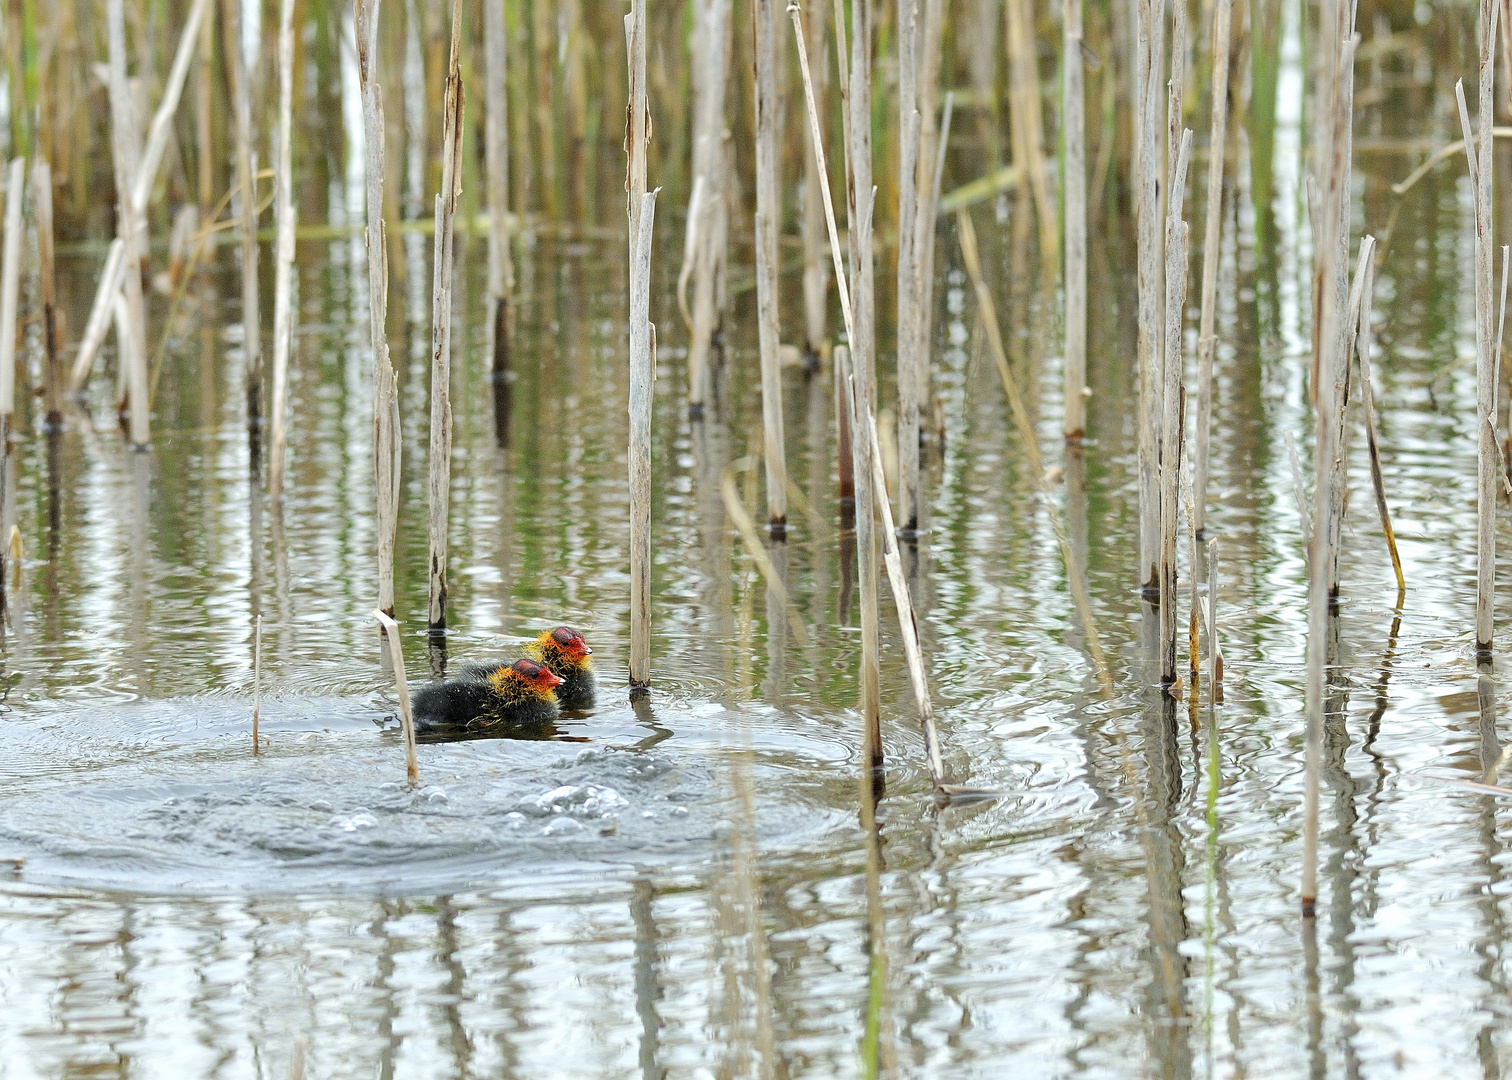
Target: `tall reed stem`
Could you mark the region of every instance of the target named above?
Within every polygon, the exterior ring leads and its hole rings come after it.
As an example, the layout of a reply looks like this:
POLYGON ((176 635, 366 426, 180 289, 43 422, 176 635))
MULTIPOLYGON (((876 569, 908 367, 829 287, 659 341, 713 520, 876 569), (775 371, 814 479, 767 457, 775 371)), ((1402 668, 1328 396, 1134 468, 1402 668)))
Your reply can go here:
POLYGON ((1198 349, 1198 409, 1194 471, 1195 528, 1199 536, 1204 533, 1213 389, 1213 367, 1218 341, 1216 330, 1216 295, 1220 250, 1227 111, 1232 0, 1215 0, 1213 19, 1211 118, 1207 180, 1207 194, 1198 349))
POLYGON ((753 0, 755 67, 755 171, 756 205, 754 222, 757 298, 757 319, 761 372, 764 459, 770 535, 779 539, 786 536, 786 475, 778 300, 778 273, 780 258, 778 239, 782 205, 777 182, 776 126, 779 103, 776 66, 777 0, 753 0))
POLYGON ((1185 313, 1188 255, 1188 227, 1182 216, 1191 140, 1190 130, 1182 132, 1167 197, 1165 290, 1166 300, 1165 351, 1163 373, 1163 411, 1160 467, 1161 489, 1161 552, 1160 575, 1161 682, 1168 686, 1177 679, 1177 531, 1179 500, 1179 477, 1183 451, 1184 389, 1183 385, 1184 345, 1183 322, 1185 313))
POLYGON ((920 124, 918 85, 917 0, 897 0, 897 24, 899 120, 898 211, 896 378, 897 385, 898 515, 905 536, 916 536, 919 522, 919 423, 920 403, 917 398, 919 351, 918 333, 919 305, 916 222, 917 213, 920 124))
POLYGON ((386 340, 386 320, 388 279, 386 237, 383 219, 384 163, 384 121, 380 89, 376 74, 377 14, 376 0, 354 0, 354 25, 364 129, 366 196, 366 247, 369 293, 370 337, 374 371, 374 445, 379 609, 391 615, 394 609, 393 559, 398 507, 402 448, 395 377, 386 340))
POLYGON ((435 196, 434 277, 431 349, 431 392, 428 485, 429 537, 429 628, 432 634, 445 631, 448 592, 446 573, 452 419, 450 377, 454 226, 457 199, 461 190, 464 93, 459 62, 461 35, 461 0, 453 0, 450 52, 444 96, 441 191, 435 196))
MULTIPOLYGON (((806 365, 811 372, 817 370, 822 356, 828 352, 828 319, 827 302, 830 273, 825 258, 825 231, 824 200, 819 186, 823 181, 814 144, 815 134, 813 125, 806 123, 803 127, 806 147, 803 198, 802 234, 804 254, 803 295, 804 299, 806 365)), ((817 81, 810 75, 815 102, 822 101, 828 83, 827 68, 824 62, 826 35, 823 6, 799 19, 794 32, 804 39, 807 53, 821 58, 817 81)))
POLYGON ((502 2, 484 2, 485 100, 485 170, 489 219, 488 284, 491 306, 489 329, 491 371, 496 395, 504 394, 502 424, 498 433, 501 442, 508 442, 508 387, 513 313, 514 267, 510 248, 508 218, 509 192, 509 148, 507 70, 508 45, 505 6, 502 2))
POLYGON ((44 396, 45 426, 48 431, 60 430, 62 421, 61 406, 62 381, 61 352, 63 344, 57 303, 54 258, 54 230, 51 163, 39 156, 32 166, 32 196, 37 235, 39 279, 44 357, 44 396))
POLYGON ((631 595, 630 600, 631 641, 628 679, 632 696, 649 694, 650 678, 651 586, 650 441, 655 344, 655 331, 649 317, 650 269, 656 192, 648 192, 646 179, 650 132, 650 117, 646 93, 646 0, 632 0, 631 11, 624 17, 629 67, 629 104, 626 133, 629 234, 630 323, 629 458, 631 595))
POLYGON ((1080 441, 1085 433, 1087 312, 1085 131, 1082 48, 1083 42, 1082 0, 1063 0, 1063 93, 1065 278, 1064 377, 1064 410, 1063 433, 1067 441, 1080 441))
POLYGON ((6 176, 3 256, 0 260, 0 438, 8 438, 14 426, 16 366, 17 324, 23 227, 23 214, 25 179, 25 160, 19 156, 9 162, 6 176))
POLYGON ((723 227, 728 218, 725 131, 725 104, 731 43, 731 0, 696 0, 694 37, 697 47, 694 57, 694 119, 692 165, 695 190, 700 193, 695 206, 690 202, 688 229, 696 234, 690 271, 693 280, 688 379, 688 411, 690 419, 702 419, 710 391, 710 352, 718 320, 718 277, 724 242, 723 227))
POLYGON ((245 361, 247 418, 253 462, 259 459, 261 447, 263 372, 258 264, 257 147, 251 78, 243 48, 242 7, 240 0, 226 0, 224 21, 228 39, 226 52, 230 67, 235 121, 235 150, 240 226, 243 344, 245 361))
POLYGON ((294 0, 281 0, 278 46, 279 88, 278 138, 274 182, 276 235, 274 257, 274 313, 272 419, 269 482, 270 493, 276 500, 282 496, 287 452, 287 402, 288 370, 293 340, 293 308, 292 285, 297 217, 292 198, 292 119, 294 46, 293 17, 294 0))
POLYGON ((1136 80, 1138 124, 1135 193, 1138 247, 1138 332, 1137 353, 1139 394, 1138 405, 1139 553, 1139 582, 1147 598, 1153 599, 1159 588, 1160 523, 1159 482, 1160 428, 1162 414, 1163 289, 1164 247, 1160 213, 1161 131, 1158 88, 1163 67, 1165 0, 1137 0, 1136 80))

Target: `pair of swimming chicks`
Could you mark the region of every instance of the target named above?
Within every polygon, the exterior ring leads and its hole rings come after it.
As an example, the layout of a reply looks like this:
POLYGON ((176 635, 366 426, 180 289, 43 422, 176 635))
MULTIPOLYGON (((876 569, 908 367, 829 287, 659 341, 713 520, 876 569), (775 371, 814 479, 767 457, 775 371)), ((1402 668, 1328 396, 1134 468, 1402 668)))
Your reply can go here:
POLYGON ((494 727, 517 728, 547 726, 560 715, 560 709, 584 709, 594 703, 595 682, 589 658, 593 652, 580 632, 564 625, 543 633, 526 648, 531 657, 466 667, 458 678, 425 686, 415 696, 413 706, 416 722, 423 732, 460 731, 494 727))

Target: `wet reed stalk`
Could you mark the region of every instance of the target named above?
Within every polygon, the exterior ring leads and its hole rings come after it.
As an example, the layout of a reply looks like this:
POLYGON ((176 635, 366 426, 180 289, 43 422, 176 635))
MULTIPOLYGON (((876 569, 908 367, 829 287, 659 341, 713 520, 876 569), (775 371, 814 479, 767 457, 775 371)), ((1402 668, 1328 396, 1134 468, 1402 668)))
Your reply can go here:
POLYGON ((905 537, 917 535, 919 499, 919 463, 918 442, 920 403, 917 398, 919 298, 915 224, 917 213, 920 122, 918 94, 917 0, 897 0, 898 93, 900 113, 897 281, 896 383, 898 407, 896 429, 898 464, 898 515, 905 537))
POLYGON ((919 408, 919 428, 924 429, 931 419, 933 295, 935 241, 941 179, 953 103, 948 94, 942 128, 936 127, 944 19, 943 0, 923 0, 921 29, 918 38, 919 66, 917 76, 918 110, 920 120, 916 209, 913 224, 917 316, 914 321, 913 397, 919 408))
MULTIPOLYGON (((247 418, 253 463, 260 457, 262 417, 263 373, 258 265, 257 146, 251 79, 243 44, 243 7, 239 0, 226 0, 224 24, 227 31, 226 56, 230 66, 235 136, 235 161, 240 219, 242 316, 247 418)), ((393 607, 391 599, 384 609, 393 607)), ((361 8, 364 0, 356 0, 361 8)))
POLYGON ((1200 536, 1204 532, 1213 390, 1213 368, 1218 342, 1216 331, 1216 294, 1220 252, 1224 166, 1226 146, 1227 105, 1232 0, 1215 0, 1213 19, 1211 119, 1207 173, 1207 194, 1198 349, 1198 408, 1194 470, 1195 529, 1200 536))
POLYGON ((441 189, 435 198, 432 332, 431 337, 430 430, 428 473, 429 565, 428 624, 431 634, 445 633, 448 591, 446 574, 450 471, 453 420, 450 399, 451 329, 454 256, 454 220, 461 187, 462 161, 461 152, 464 112, 464 91, 460 72, 461 0, 453 0, 450 52, 443 101, 443 135, 441 157, 441 189))
POLYGON ((25 180, 25 159, 16 156, 9 163, 6 176, 3 257, 0 261, 0 438, 8 439, 14 425, 16 369, 17 321, 20 284, 20 268, 23 233, 23 211, 25 180))
POLYGON ((1064 278, 1065 311, 1064 344, 1064 410, 1063 433, 1067 441, 1080 441, 1085 433, 1086 398, 1087 282, 1086 254, 1087 208, 1086 187, 1082 0, 1063 0, 1063 53, 1064 223, 1065 245, 1064 278))
POLYGON ((276 501, 283 493, 287 439, 286 427, 288 370, 293 340, 293 308, 292 285, 297 219, 292 199, 292 119, 294 43, 293 16, 294 0, 281 0, 278 47, 279 105, 274 185, 276 235, 274 255, 274 290, 273 384, 271 410, 272 425, 270 455, 269 490, 276 501))
MULTIPOLYGON (((1164 329, 1163 408, 1160 470, 1161 488, 1161 551, 1160 574, 1161 684, 1169 686, 1177 679, 1177 518, 1179 506, 1179 477, 1183 453, 1184 415, 1183 356, 1189 229, 1182 217, 1191 141, 1190 130, 1182 132, 1167 197, 1165 294, 1166 324, 1164 329)), ((1178 85, 1173 74, 1172 104, 1179 111, 1178 85)), ((1173 56, 1173 72, 1178 68, 1173 56)))
MULTIPOLYGON (((1361 239, 1361 253, 1363 277, 1357 334, 1362 398, 1373 490, 1380 520, 1397 583, 1399 599, 1405 591, 1405 580, 1386 498, 1375 418, 1371 361, 1373 337, 1371 321, 1375 264, 1375 242, 1373 237, 1367 236, 1361 239)), ((1505 272, 1504 268, 1503 296, 1505 297, 1505 272)))
MULTIPOLYGON (((830 273, 825 260, 825 219, 824 198, 820 188, 823 179, 815 146, 815 131, 812 124, 803 124, 806 147, 803 198, 802 237, 804 256, 803 292, 805 320, 806 368, 816 372, 823 356, 828 353, 828 315, 827 302, 830 273)), ((805 40, 805 53, 822 58, 817 80, 813 80, 812 92, 821 110, 828 84, 827 67, 824 63, 826 34, 824 12, 821 6, 796 21, 794 32, 805 40)))
POLYGON ((624 17, 629 65, 629 104, 626 136, 629 233, 630 337, 629 438, 630 562, 631 575, 629 684, 632 697, 649 693, 650 678, 651 588, 651 480, 650 475, 652 388, 656 334, 649 318, 651 253, 656 192, 647 192, 646 174, 651 122, 646 95, 646 0, 632 0, 631 12, 624 17))
POLYGON ((1163 384, 1160 376, 1163 334, 1162 308, 1164 248, 1159 209, 1160 141, 1159 82, 1163 68, 1164 0, 1137 0, 1137 97, 1138 129, 1135 189, 1138 260, 1137 278, 1138 312, 1137 360, 1139 376, 1138 425, 1139 528, 1139 582, 1147 598, 1153 599, 1159 588, 1158 567, 1160 544, 1159 482, 1160 426, 1163 384))
POLYGON ((400 639, 398 625, 390 614, 376 608, 372 613, 379 623, 387 646, 395 677, 396 688, 400 706, 400 714, 405 750, 407 778, 411 784, 418 782, 418 767, 414 724, 400 639))
POLYGON ((253 678, 254 706, 252 713, 252 738, 254 754, 258 752, 259 745, 260 699, 262 656, 262 616, 259 614, 254 617, 254 674, 253 678))
POLYGON ((354 0, 354 24, 365 141, 366 215, 365 240, 369 290, 370 339, 374 370, 374 435, 379 609, 391 615, 394 608, 393 562, 399 495, 402 444, 400 438, 398 401, 385 330, 388 280, 386 238, 383 220, 384 119, 375 65, 378 37, 376 0, 354 0))
POLYGON ((56 291, 54 256, 54 231, 51 166, 45 158, 38 157, 32 165, 32 199, 37 237, 39 287, 42 308, 43 368, 45 427, 49 432, 61 429, 61 358, 62 342, 56 291))
POLYGON ((693 287, 689 349, 688 410, 690 419, 702 419, 710 389, 710 352, 718 320, 718 277, 723 247, 722 224, 727 218, 726 191, 725 106, 730 50, 731 0, 695 0, 694 107, 692 165, 694 196, 690 201, 688 229, 694 234, 690 271, 693 287))
POLYGON ((755 174, 756 203, 754 223, 758 333, 761 374, 764 459, 770 535, 777 540, 786 536, 786 476, 778 300, 778 275, 780 258, 778 236, 781 214, 781 199, 777 181, 778 155, 776 141, 777 114, 780 106, 777 84, 777 0, 754 0, 753 9, 755 64, 755 174))
POLYGON ((1478 482, 1477 489, 1477 585, 1476 646, 1483 656, 1492 650, 1494 623, 1493 612, 1495 565, 1496 454, 1495 423, 1495 344, 1493 340, 1492 191, 1494 167, 1492 147, 1494 59, 1499 5, 1496 0, 1481 0, 1479 24, 1480 54, 1478 109, 1479 131, 1472 130, 1462 82, 1455 85, 1475 206, 1475 240, 1474 249, 1477 379, 1478 482))
POLYGON ((1333 376, 1343 342, 1340 332, 1346 299, 1337 286, 1341 273, 1341 246, 1334 238, 1347 234, 1348 152, 1352 109, 1348 81, 1353 62, 1354 42, 1346 30, 1344 6, 1339 0, 1323 0, 1320 12, 1320 56, 1313 164, 1321 179, 1317 202, 1316 261, 1313 302, 1317 314, 1312 377, 1315 431, 1313 521, 1309 554, 1309 623, 1307 653, 1306 725, 1301 902, 1303 915, 1310 920, 1316 913, 1319 799, 1323 758, 1325 668, 1328 662, 1331 582, 1335 539, 1329 526, 1334 497, 1337 403, 1333 399, 1341 387, 1333 376))
POLYGON ((148 411, 146 403, 145 312, 141 288, 141 267, 144 224, 132 190, 132 178, 137 175, 141 159, 134 109, 130 101, 125 62, 124 17, 120 0, 111 0, 107 7, 109 51, 109 95, 111 99, 113 145, 118 207, 118 232, 123 244, 121 261, 124 278, 124 333, 120 347, 121 369, 126 374, 130 391, 130 442, 143 449, 148 443, 148 411))
MULTIPOLYGON (((508 41, 504 4, 484 3, 485 167, 489 221, 488 284, 491 307, 489 347, 492 377, 498 390, 509 378, 513 310, 514 270, 509 240, 508 212, 509 196, 509 156, 507 79, 508 41)), ((506 426, 500 435, 508 435, 506 426)))

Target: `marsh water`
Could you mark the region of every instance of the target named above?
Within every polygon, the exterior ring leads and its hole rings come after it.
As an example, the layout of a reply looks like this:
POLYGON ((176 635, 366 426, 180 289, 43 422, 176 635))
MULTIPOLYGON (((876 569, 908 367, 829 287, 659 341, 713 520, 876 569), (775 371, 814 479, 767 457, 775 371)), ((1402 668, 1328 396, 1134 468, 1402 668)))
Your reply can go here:
MULTIPOLYGON (((1399 604, 1376 517, 1357 424, 1328 725, 1317 923, 1299 918, 1306 573, 1287 433, 1307 464, 1310 249, 1299 179, 1301 83, 1297 26, 1284 34, 1274 130, 1241 133, 1223 249, 1223 314, 1209 524, 1220 545, 1218 616, 1226 663, 1223 704, 1195 712, 1155 688, 1136 564, 1133 253, 1126 219, 1096 219, 1089 440, 1080 456, 1060 451, 1057 306, 1015 195, 974 208, 1015 365, 1063 482, 1054 508, 1040 502, 961 273, 953 221, 940 222, 934 379, 945 435, 927 447, 927 530, 907 560, 952 779, 1005 792, 997 799, 941 806, 932 798, 891 605, 884 601, 882 679, 888 775, 873 874, 860 821, 857 597, 835 506, 833 382, 791 367, 784 379, 788 462, 809 503, 772 554, 795 608, 791 621, 729 525, 718 487, 726 465, 755 451, 760 411, 752 293, 736 295, 715 411, 696 426, 685 417, 684 339, 672 298, 682 225, 672 203, 658 216, 660 353, 655 392, 653 694, 634 706, 627 697, 626 278, 622 232, 539 230, 520 245, 518 346, 506 447, 485 367, 483 240, 460 237, 451 512, 451 631, 443 658, 424 637, 430 239, 407 233, 389 306, 405 436, 398 606, 411 685, 569 622, 588 634, 602 684, 599 705, 545 739, 422 744, 419 785, 406 785, 393 684, 375 636, 371 377, 363 248, 336 186, 328 235, 300 241, 288 496, 277 511, 249 461, 234 247, 225 245, 187 290, 156 389, 153 451, 133 454, 116 429, 107 374, 55 441, 24 425, 8 461, 23 560, 10 574, 0 735, 0 829, 0 876, 0 1077, 284 1077, 299 1043, 311 1077, 717 1077, 754 1074, 767 1046, 776 1075, 833 1077, 884 1069, 911 1076, 1503 1076, 1512 1050, 1506 943, 1512 805, 1470 787, 1501 764, 1503 683, 1473 664, 1475 436, 1469 188, 1456 158, 1399 200, 1388 189, 1453 131, 1446 111, 1395 122, 1393 71, 1358 131, 1355 228, 1389 236, 1376 295, 1377 397, 1387 485, 1410 587, 1399 604), (1049 514, 1064 514, 1114 673, 1109 691, 1093 675, 1049 514), (262 746, 251 744, 254 616, 263 624, 262 746)), ((71 326, 81 327, 104 248, 70 248, 59 267, 71 326)), ((797 275, 787 276, 783 302, 797 325, 797 275)), ((882 403, 892 394, 884 330, 882 403)))

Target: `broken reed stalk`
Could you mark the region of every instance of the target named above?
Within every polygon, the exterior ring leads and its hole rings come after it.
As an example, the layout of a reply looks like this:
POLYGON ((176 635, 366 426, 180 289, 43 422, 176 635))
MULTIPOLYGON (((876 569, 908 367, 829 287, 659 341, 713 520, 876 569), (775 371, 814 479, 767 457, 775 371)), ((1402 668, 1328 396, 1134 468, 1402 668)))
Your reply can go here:
POLYGON ((1207 194, 1198 349, 1198 408, 1194 470, 1195 529, 1200 536, 1205 530, 1206 500, 1213 389, 1213 369, 1218 341, 1216 330, 1216 293, 1220 254, 1222 194, 1226 145, 1227 106, 1232 0, 1215 0, 1213 22, 1211 114, 1207 184, 1207 194))
POLYGON ((262 616, 259 614, 254 617, 254 676, 253 680, 254 698, 254 706, 252 714, 252 738, 254 754, 258 753, 259 743, 260 698, 262 655, 262 616))
MULTIPOLYGON (((235 134, 235 161, 240 219, 242 317, 247 419, 251 452, 254 463, 259 459, 261 447, 263 373, 258 265, 257 147, 251 81, 243 46, 243 5, 237 0, 226 0, 224 25, 227 33, 227 58, 230 68, 235 134)), ((364 0, 356 0, 359 10, 365 10, 364 0)), ((384 609, 393 608, 391 599, 384 609)))
MULTIPOLYGON (((814 140, 816 136, 812 125, 806 123, 803 127, 806 146, 803 197, 802 236, 804 255, 803 289, 805 320, 806 367, 811 371, 817 370, 822 356, 828 351, 828 318, 827 300, 830 275, 824 256, 825 244, 824 199, 819 187, 823 181, 814 140)), ((814 15, 795 20, 795 34, 805 39, 805 52, 824 58, 826 34, 823 10, 821 6, 814 15)), ((817 101, 827 88, 827 66, 821 61, 818 82, 812 89, 817 101)))
POLYGON ((141 157, 125 63, 124 16, 119 0, 110 0, 107 9, 109 49, 109 95, 111 99, 113 154, 117 187, 118 232, 123 244, 121 261, 124 280, 125 333, 121 340, 121 370, 128 377, 130 390, 130 440, 137 448, 144 448, 148 441, 148 409, 146 401, 145 352, 145 313, 141 288, 142 217, 132 193, 132 178, 138 173, 141 157))
MULTIPOLYGON (((118 161, 115 176, 119 198, 127 191, 139 222, 143 220, 157 174, 167 149, 174 119, 200 28, 208 22, 209 0, 194 0, 163 92, 163 96, 151 123, 145 149, 136 146, 135 110, 125 97, 123 161, 118 161)), ((124 236, 118 220, 118 236, 109 249, 80 348, 71 373, 69 392, 76 395, 83 390, 93 358, 111 326, 115 298, 122 289, 124 258, 124 236)), ((116 108, 112 102, 112 148, 117 130, 116 108)), ((120 78, 125 81, 124 60, 120 78)))
POLYGON ((915 221, 917 216, 920 121, 918 95, 917 0, 897 0, 898 91, 900 112, 898 183, 899 197, 898 209, 896 375, 898 408, 896 426, 898 465, 898 518, 907 537, 916 536, 919 522, 919 416, 921 404, 917 398, 919 351, 918 334, 919 300, 915 221))
POLYGON ((1071 548, 1068 533, 1058 511, 1030 416, 1012 374, 1002 337, 990 288, 983 277, 974 229, 968 211, 957 211, 959 240, 966 270, 976 293, 979 313, 1016 427, 1024 444, 1025 453, 1059 544, 1075 609, 1099 680, 1109 693, 1112 688, 1111 672, 1101 648, 1085 582, 1071 548))
POLYGON ((1082 0, 1063 0, 1063 91, 1064 189, 1063 193, 1065 248, 1064 279, 1065 310, 1064 343, 1064 409, 1063 432, 1066 441, 1079 441, 1085 436, 1087 312, 1085 126, 1084 113, 1082 0))
POLYGON ((45 158, 38 157, 33 164, 31 189, 37 239, 43 346, 43 362, 45 429, 49 431, 59 430, 62 422, 61 407, 61 330, 57 305, 54 257, 54 233, 51 166, 45 158))
POLYGON ((1339 0, 1324 0, 1320 11, 1321 53, 1313 168, 1323 179, 1318 195, 1313 306, 1317 313, 1312 376, 1315 431, 1313 521, 1308 559, 1309 585, 1309 624, 1307 648, 1306 721, 1301 902, 1303 918, 1315 917, 1317 891, 1318 813, 1323 757, 1325 668, 1328 662, 1331 583, 1335 540, 1330 528, 1334 491, 1338 404, 1332 399, 1341 387, 1333 375, 1338 362, 1337 352, 1345 343, 1339 328, 1347 320, 1339 283, 1343 253, 1336 237, 1348 235, 1348 131, 1352 120, 1348 79, 1352 70, 1354 47, 1352 36, 1345 33, 1343 5, 1339 0))
POLYGON ((386 340, 387 268, 386 237, 383 219, 384 121, 380 89, 375 70, 377 47, 376 0, 354 0, 354 26, 364 129, 366 193, 366 249, 369 291, 370 336, 374 373, 374 445, 379 609, 392 615, 394 607, 393 558, 398 509, 402 447, 395 377, 386 340))
MULTIPOLYGON (((880 540, 890 586, 893 595, 911 683, 925 741, 926 762, 935 791, 943 793, 960 790, 946 783, 937 730, 918 634, 917 621, 901 560, 891 508, 886 498, 877 498, 876 505, 882 524, 880 540)), ((852 426, 867 449, 870 490, 880 493, 885 491, 884 471, 875 418, 869 408, 863 408, 854 395, 854 381, 846 370, 841 376, 851 387, 850 399, 852 426)), ((866 507, 858 507, 863 514, 866 507)))
POLYGON ((777 0, 755 0, 753 8, 755 65, 755 177, 756 203, 754 223, 758 334, 760 355, 765 476, 770 535, 778 540, 786 536, 786 476, 778 300, 778 275, 780 256, 777 240, 781 214, 781 199, 777 179, 776 123, 780 106, 777 87, 777 0))
POLYGON ((508 40, 504 4, 484 3, 485 94, 485 180, 489 218, 488 285, 491 302, 489 349, 492 378, 497 385, 508 381, 512 332, 514 272, 508 229, 509 175, 509 146, 507 76, 508 40))
POLYGON ((723 195, 726 189, 725 104, 730 48, 731 0, 695 0, 694 104, 692 170, 696 190, 701 190, 701 196, 690 203, 688 230, 696 234, 691 269, 693 292, 691 315, 687 401, 690 420, 702 419, 710 389, 710 351, 718 320, 719 294, 718 277, 723 245, 721 224, 727 213, 723 195))
POLYGON ((23 225, 23 208, 25 181, 25 160, 19 156, 11 160, 7 169, 3 248, 3 258, 0 262, 0 438, 8 439, 14 425, 16 366, 17 322, 23 225))
POLYGON ((768 586, 779 598, 784 608, 787 623, 799 645, 806 648, 809 643, 809 637, 800 617, 793 605, 781 575, 777 573, 769 554, 750 515, 740 497, 736 483, 736 474, 756 467, 756 459, 750 455, 728 463, 722 471, 720 485, 721 497, 728 515, 741 537, 755 565, 768 586))
POLYGON ((1136 109, 1138 113, 1135 194, 1138 260, 1137 279, 1138 313, 1137 365, 1138 375, 1139 583, 1147 598, 1153 598, 1159 587, 1160 516, 1159 511, 1159 429, 1162 412, 1162 382, 1159 376, 1162 355, 1163 233, 1160 217, 1160 119, 1158 87, 1163 66, 1165 0, 1137 0, 1136 109))
POLYGON ((457 199, 461 192, 464 95, 459 63, 461 32, 461 0, 453 0, 450 54, 444 93, 441 189, 435 198, 434 255, 434 279, 431 344, 430 431, 428 482, 429 555, 428 621, 431 634, 445 631, 448 592, 446 574, 452 420, 450 377, 454 226, 457 199))
POLYGON ((1491 340, 1493 315, 1492 220, 1492 189, 1494 166, 1492 146, 1494 60, 1499 4, 1494 0, 1481 0, 1480 9, 1479 134, 1472 132, 1462 80, 1455 85, 1475 206, 1475 238, 1474 251, 1477 373, 1478 491, 1476 651, 1487 655, 1492 648, 1494 626, 1495 528, 1497 452, 1495 434, 1495 342, 1491 340))
MULTIPOLYGON (((1190 129, 1182 132, 1167 197, 1166 235, 1165 304, 1162 441, 1159 473, 1161 481, 1161 550, 1160 575, 1161 683, 1169 687, 1177 679, 1177 518, 1179 506, 1179 475, 1183 452, 1184 389, 1182 383, 1184 356, 1183 322, 1186 304, 1189 228, 1182 216, 1191 142, 1190 129)), ((1179 102, 1173 89, 1172 102, 1179 102)), ((1173 70, 1178 67, 1173 56, 1173 70)))
MULTIPOLYGON (((851 318, 849 336, 856 409, 874 410, 876 399, 875 352, 875 303, 873 213, 877 194, 872 182, 872 56, 873 24, 871 0, 853 0, 847 107, 850 113, 847 188, 851 279, 848 296, 851 318)), ((874 487, 865 430, 851 424, 853 472, 856 494, 856 528, 861 630, 860 710, 866 735, 866 762, 874 776, 882 770, 883 752, 880 734, 879 670, 879 581, 873 500, 886 498, 885 489, 874 487)))
MULTIPOLYGON (((405 750, 407 778, 411 784, 418 782, 418 767, 414 724, 400 639, 398 624, 390 614, 380 609, 374 609, 373 614, 379 623, 387 646, 394 672, 399 703, 405 750)), ((360 5, 364 0, 356 0, 360 5)))
POLYGON ((646 94, 646 0, 632 0, 631 10, 625 17, 629 82, 626 141, 629 233, 629 377, 630 609, 631 638, 629 664, 629 684, 632 698, 650 693, 651 576, 650 459, 652 392, 655 358, 655 330, 649 319, 650 266, 656 192, 647 192, 646 172, 650 133, 650 117, 646 94))
MULTIPOLYGON (((1405 591, 1405 581, 1385 493, 1374 410, 1371 359, 1373 337, 1371 319, 1375 265, 1375 240, 1371 235, 1361 239, 1361 267, 1364 276, 1361 291, 1357 335, 1362 397, 1373 489, 1379 516, 1397 582, 1399 598, 1405 591)), ((1502 295, 1505 296, 1505 269, 1502 295)))
POLYGON ((296 213, 292 199, 292 121, 294 41, 293 32, 293 0, 281 0, 278 46, 279 88, 278 137, 274 175, 276 236, 274 255, 274 311, 272 421, 270 456, 269 491, 276 501, 283 493, 287 437, 286 426, 288 370, 293 339, 292 273, 295 254, 296 213))

